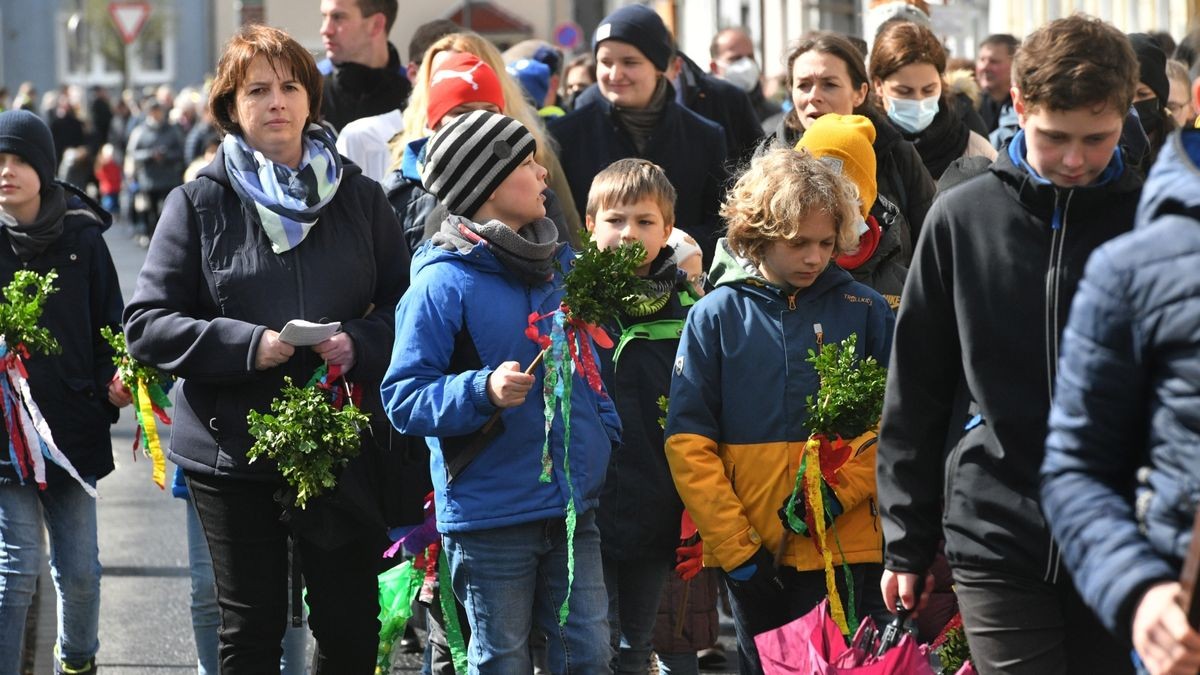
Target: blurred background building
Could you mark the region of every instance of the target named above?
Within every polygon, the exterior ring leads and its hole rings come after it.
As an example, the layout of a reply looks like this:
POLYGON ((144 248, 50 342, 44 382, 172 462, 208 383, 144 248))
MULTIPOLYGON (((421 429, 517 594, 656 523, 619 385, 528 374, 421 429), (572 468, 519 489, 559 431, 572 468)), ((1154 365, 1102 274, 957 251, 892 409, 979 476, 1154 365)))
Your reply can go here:
MULTIPOLYGON (((126 48, 113 28, 107 0, 0 0, 0 84, 12 91, 23 81, 30 81, 42 92, 63 84, 143 87, 167 83, 175 88, 202 83, 212 71, 223 43, 245 22, 259 21, 284 28, 321 58, 319 0, 147 0, 149 18, 135 43, 126 48)), ((887 0, 646 0, 674 29, 681 48, 700 64, 707 64, 709 40, 721 27, 743 26, 753 35, 766 76, 782 72, 780 58, 789 42, 813 29, 832 30, 859 35, 876 24, 871 20, 872 7, 887 0)), ((973 57, 977 42, 988 33, 1004 32, 1022 36, 1051 19, 1080 11, 1101 17, 1125 31, 1165 30, 1180 40, 1198 15, 1199 0, 928 0, 932 22, 954 56, 973 57)), ((495 40, 502 48, 530 36, 560 42, 568 51, 589 49, 591 32, 604 15, 627 0, 502 0, 496 1, 400 0, 400 15, 390 37, 404 57, 414 27, 435 18, 448 17, 495 40)))

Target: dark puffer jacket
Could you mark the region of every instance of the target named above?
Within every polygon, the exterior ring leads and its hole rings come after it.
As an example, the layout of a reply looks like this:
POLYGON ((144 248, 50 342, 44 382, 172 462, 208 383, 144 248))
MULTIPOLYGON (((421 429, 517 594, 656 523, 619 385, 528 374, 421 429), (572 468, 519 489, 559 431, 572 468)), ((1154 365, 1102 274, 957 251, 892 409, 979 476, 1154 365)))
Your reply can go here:
POLYGON ((1064 560, 1084 598, 1111 631, 1128 637, 1136 604, 1150 584, 1179 578, 1179 568, 1190 544, 1193 520, 1200 493, 1200 326, 1200 192, 1200 130, 1188 130, 1170 137, 1149 177, 1139 207, 1136 229, 1096 250, 1089 261, 1067 325, 1042 474, 1042 505, 1062 549, 1064 560))
MULTIPOLYGON (((0 235, 0 284, 7 284, 18 270, 27 269, 43 274, 51 270, 57 271, 56 292, 47 298, 40 324, 49 330, 62 347, 62 354, 48 356, 34 354, 25 360, 31 392, 52 431, 55 442, 82 477, 102 478, 114 469, 109 426, 117 420, 118 410, 107 402, 107 386, 116 370, 111 358, 115 352, 98 333, 104 325, 119 330, 123 303, 117 273, 102 234, 111 224, 111 216, 76 189, 61 183, 66 204, 62 235, 45 250, 28 261, 22 261, 13 250, 6 235, 0 235)), ((17 481, 8 451, 0 452, 0 485, 17 481)), ((73 480, 52 462, 47 462, 47 484, 73 480)))

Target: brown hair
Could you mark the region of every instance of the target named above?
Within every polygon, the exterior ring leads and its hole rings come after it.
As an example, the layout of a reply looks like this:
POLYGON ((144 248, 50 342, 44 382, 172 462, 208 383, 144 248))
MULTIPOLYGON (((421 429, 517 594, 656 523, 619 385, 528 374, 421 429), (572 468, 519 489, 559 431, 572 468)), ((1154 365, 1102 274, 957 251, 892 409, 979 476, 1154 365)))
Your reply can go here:
POLYGON ((615 161, 595 176, 589 190, 586 208, 586 216, 594 218, 599 211, 617 206, 631 204, 646 198, 653 200, 658 207, 666 225, 673 225, 676 196, 676 191, 660 166, 645 159, 628 158, 615 161))
POLYGON ((859 235, 857 227, 861 219, 858 192, 854 184, 804 150, 798 151, 783 147, 777 147, 755 158, 727 194, 719 212, 727 224, 727 241, 736 253, 760 264, 766 248, 776 242, 794 238, 799 224, 813 213, 824 212, 833 217, 835 228, 835 254, 858 247, 859 235))
MULTIPOLYGON (((809 51, 815 51, 837 57, 845 63, 853 88, 859 90, 864 85, 868 85, 868 95, 863 104, 854 109, 854 114, 861 114, 864 109, 870 106, 870 95, 869 78, 862 54, 847 38, 839 34, 830 32, 814 32, 794 44, 784 57, 786 67, 785 76, 786 95, 790 97, 794 84, 794 63, 800 56, 809 51)), ((793 108, 785 117, 786 125, 794 129, 802 128, 797 111, 793 108)))
POLYGON ((314 122, 320 117, 323 82, 312 55, 285 32, 279 29, 259 24, 252 24, 244 27, 228 41, 217 65, 217 73, 210 90, 208 107, 214 122, 223 132, 241 135, 242 131, 230 114, 235 104, 238 87, 246 76, 251 63, 256 56, 265 56, 275 72, 288 71, 304 87, 308 97, 309 110, 307 122, 314 122))
POLYGON ((1013 66, 1013 85, 1018 88, 1027 108, 1041 108, 1058 111, 1072 110, 1086 106, 1096 108, 1107 105, 1123 115, 1131 105, 1140 76, 1139 63, 1127 37, 1112 26, 1096 18, 1080 14, 1055 20, 1031 34, 1017 52, 1013 66))
POLYGON ((941 76, 945 74, 947 62, 946 51, 936 36, 929 28, 910 22, 894 22, 885 27, 877 36, 871 51, 869 71, 872 79, 883 81, 904 67, 916 63, 925 63, 933 66, 941 76))
POLYGON ((357 5, 363 18, 367 18, 378 13, 383 13, 385 20, 385 33, 390 32, 395 22, 398 12, 398 0, 357 0, 357 5))

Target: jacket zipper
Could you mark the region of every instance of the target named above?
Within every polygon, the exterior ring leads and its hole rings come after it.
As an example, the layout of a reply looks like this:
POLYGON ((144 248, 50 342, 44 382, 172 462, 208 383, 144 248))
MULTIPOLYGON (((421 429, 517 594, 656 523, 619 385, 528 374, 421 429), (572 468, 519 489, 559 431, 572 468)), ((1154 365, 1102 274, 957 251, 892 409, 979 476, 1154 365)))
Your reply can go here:
MULTIPOLYGON (((1050 255, 1046 277, 1046 319, 1045 323, 1047 388, 1049 400, 1053 400, 1055 377, 1059 352, 1059 303, 1062 260, 1068 223, 1069 206, 1073 195, 1073 190, 1068 190, 1060 212, 1060 203, 1061 191, 1055 188, 1055 202, 1051 225, 1052 229, 1050 255)), ((1057 583, 1059 567, 1059 557, 1056 544, 1052 534, 1048 534, 1049 543, 1046 570, 1044 574, 1045 582, 1057 583)))

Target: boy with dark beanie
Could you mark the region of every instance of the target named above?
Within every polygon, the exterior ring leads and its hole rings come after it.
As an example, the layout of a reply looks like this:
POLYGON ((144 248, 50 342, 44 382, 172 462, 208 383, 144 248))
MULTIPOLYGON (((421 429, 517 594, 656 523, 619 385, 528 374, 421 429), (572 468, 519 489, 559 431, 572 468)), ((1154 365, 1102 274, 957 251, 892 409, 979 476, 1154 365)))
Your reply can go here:
POLYGON ((466 608, 471 637, 468 656, 472 673, 531 672, 528 638, 534 620, 547 633, 551 672, 605 673, 609 662, 607 607, 595 513, 611 448, 620 442, 620 423, 608 395, 589 386, 579 371, 562 390, 571 411, 569 431, 559 414, 548 424, 543 409, 543 365, 529 375, 521 371, 541 350, 527 334, 551 335, 553 316, 562 299, 562 271, 570 268, 574 254, 556 242, 556 231, 543 206, 546 171, 532 159, 536 143, 527 129, 511 118, 481 110, 451 120, 428 142, 422 182, 451 212, 440 231, 414 254, 413 284, 396 310, 397 339, 381 391, 390 420, 402 433, 425 436, 430 447, 438 525, 451 572, 454 593, 466 608), (491 436, 480 431, 496 411, 502 411, 491 436))
POLYGON ((98 639, 100 584, 94 484, 114 469, 109 426, 118 419, 117 408, 130 404, 130 396, 115 376, 111 349, 98 332, 106 325, 119 330, 123 306, 116 271, 101 233, 111 225, 111 216, 75 188, 54 181, 55 151, 50 131, 38 116, 23 110, 0 113, 0 286, 9 283, 17 271, 57 272, 56 292, 48 297, 38 325, 47 328, 63 349, 59 355, 34 354, 24 358, 32 397, 49 425, 53 441, 66 460, 45 462, 45 478, 37 476, 14 450, 0 454, 0 675, 19 673, 24 629, 40 566, 39 544, 45 527, 50 533, 51 563, 61 613, 55 651, 55 673, 94 673, 98 639))

